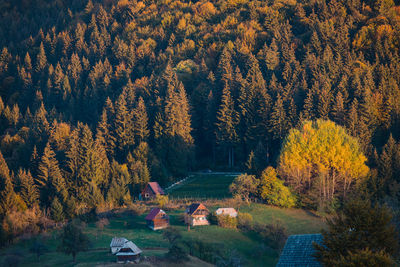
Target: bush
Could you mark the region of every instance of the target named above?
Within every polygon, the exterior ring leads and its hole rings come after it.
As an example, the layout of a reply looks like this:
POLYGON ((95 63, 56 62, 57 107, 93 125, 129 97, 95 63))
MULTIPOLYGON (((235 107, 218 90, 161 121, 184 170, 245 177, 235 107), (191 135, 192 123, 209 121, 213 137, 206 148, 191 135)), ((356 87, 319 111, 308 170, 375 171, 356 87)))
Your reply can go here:
POLYGON ((250 231, 252 229, 253 219, 252 215, 248 213, 239 213, 238 216, 238 220, 237 218, 238 223, 238 227, 242 230, 246 231, 250 231))
POLYGON ((225 215, 219 215, 218 217, 217 215, 218 226, 225 228, 234 229, 236 229, 238 225, 238 221, 237 218, 225 215))
POLYGON ((285 207, 287 208, 295 206, 296 200, 294 196, 290 191, 288 187, 285 186, 283 181, 278 178, 276 171, 273 167, 268 167, 263 171, 261 176, 260 191, 260 195, 263 200, 269 204, 280 207, 285 207))
POLYGON ((274 221, 273 223, 269 224, 255 224, 253 227, 253 231, 257 233, 264 241, 267 245, 274 249, 281 250, 283 247, 285 243, 288 236, 286 227, 285 226, 284 227, 282 222, 278 221, 274 221))
POLYGON ((133 203, 128 206, 128 210, 134 215, 137 216, 139 216, 145 213, 147 209, 148 208, 144 205, 138 204, 133 204, 133 203))
POLYGON ((210 224, 213 225, 218 225, 218 220, 217 216, 215 212, 211 212, 213 213, 209 213, 208 218, 207 218, 210 224))
POLYGON ((164 195, 156 195, 155 202, 155 203, 158 207, 163 208, 169 203, 169 199, 168 196, 164 195))

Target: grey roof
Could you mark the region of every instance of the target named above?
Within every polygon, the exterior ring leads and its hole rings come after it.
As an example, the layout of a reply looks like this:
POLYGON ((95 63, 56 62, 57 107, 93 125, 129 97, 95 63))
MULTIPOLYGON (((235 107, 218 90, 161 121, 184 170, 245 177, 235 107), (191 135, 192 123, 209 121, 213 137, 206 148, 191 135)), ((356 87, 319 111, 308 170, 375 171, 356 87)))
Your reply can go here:
POLYGON ((316 252, 313 246, 313 242, 321 244, 323 238, 321 234, 306 234, 304 235, 294 235, 290 236, 287 240, 284 248, 281 254, 278 262, 277 267, 292 267, 296 266, 313 267, 323 267, 312 255, 316 252))
POLYGON ((137 247, 132 241, 129 241, 125 243, 121 249, 122 250, 127 249, 131 251, 120 251, 117 253, 115 254, 118 256, 135 255, 142 253, 142 250, 137 247))
POLYGON ((127 242, 129 241, 127 239, 122 237, 123 238, 119 237, 114 237, 111 242, 110 245, 110 247, 121 247, 127 242))

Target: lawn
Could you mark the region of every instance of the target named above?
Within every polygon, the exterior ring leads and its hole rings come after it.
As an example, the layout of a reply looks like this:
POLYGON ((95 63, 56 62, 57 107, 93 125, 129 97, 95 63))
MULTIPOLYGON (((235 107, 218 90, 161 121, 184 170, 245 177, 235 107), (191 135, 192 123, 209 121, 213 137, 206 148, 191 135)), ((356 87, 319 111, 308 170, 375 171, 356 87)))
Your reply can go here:
POLYGON ((180 198, 178 199, 187 198, 216 198, 220 199, 224 198, 228 198, 232 196, 229 190, 229 186, 238 174, 225 174, 211 173, 209 174, 196 174, 192 177, 185 183, 172 189, 169 193, 170 198, 180 198))
MULTIPOLYGON (((80 266, 93 266, 99 264, 110 264, 115 261, 115 257, 108 252, 109 244, 113 236, 122 236, 131 240, 141 248, 146 256, 163 255, 168 245, 162 236, 163 231, 152 231, 146 227, 144 218, 146 214, 139 216, 134 216, 127 213, 122 213, 110 219, 110 223, 101 231, 92 223, 88 224, 85 231, 89 236, 92 243, 91 251, 78 254, 77 260, 80 266)), ((189 233, 181 221, 182 210, 167 211, 171 219, 171 225, 182 231, 184 240, 195 242, 199 240, 219 247, 228 252, 235 249, 246 261, 246 266, 275 266, 279 256, 277 252, 272 250, 265 250, 258 236, 240 231, 221 228, 217 226, 209 226, 193 227, 189 233)), ((241 205, 240 211, 250 213, 256 222, 270 223, 278 219, 287 227, 289 234, 310 233, 318 233, 324 226, 323 220, 302 210, 292 209, 281 209, 260 204, 241 205)), ((23 256, 21 266, 72 266, 71 257, 55 251, 58 245, 57 234, 54 230, 46 239, 46 243, 50 250, 39 262, 29 251, 31 241, 21 241, 7 249, 0 250, 0 263, 3 263, 5 256, 14 253, 18 253, 23 256)), ((218 207, 209 207, 212 211, 218 207)))

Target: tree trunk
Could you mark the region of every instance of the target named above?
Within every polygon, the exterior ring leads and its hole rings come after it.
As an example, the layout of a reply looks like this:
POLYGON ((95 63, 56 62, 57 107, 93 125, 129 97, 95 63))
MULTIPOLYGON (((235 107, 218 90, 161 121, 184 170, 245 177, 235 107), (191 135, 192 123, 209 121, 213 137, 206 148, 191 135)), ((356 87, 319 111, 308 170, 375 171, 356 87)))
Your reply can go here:
POLYGON ((72 253, 73 259, 74 264, 76 261, 76 253, 72 253))

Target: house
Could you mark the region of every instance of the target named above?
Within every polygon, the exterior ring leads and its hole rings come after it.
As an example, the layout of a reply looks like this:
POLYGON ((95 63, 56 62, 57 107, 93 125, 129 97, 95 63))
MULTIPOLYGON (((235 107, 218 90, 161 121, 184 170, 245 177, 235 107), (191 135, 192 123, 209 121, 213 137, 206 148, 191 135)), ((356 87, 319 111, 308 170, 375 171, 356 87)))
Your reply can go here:
POLYGON ((165 195, 164 191, 163 190, 157 182, 149 182, 142 191, 140 197, 143 200, 155 199, 156 195, 165 195))
POLYGON ((281 254, 278 262, 277 267, 301 266, 308 267, 323 267, 312 255, 316 252, 314 248, 313 243, 321 244, 323 239, 322 234, 305 234, 303 235, 293 235, 288 238, 281 254))
POLYGON ((194 203, 189 206, 188 206, 186 210, 184 220, 185 218, 185 224, 192 226, 205 225, 209 225, 209 220, 208 222, 207 217, 209 213, 208 209, 202 204, 200 203, 194 203))
POLYGON ((138 263, 140 260, 140 256, 142 252, 132 241, 127 241, 123 246, 116 254, 118 263, 125 263, 134 262, 138 263))
POLYGON ((169 217, 162 209, 158 208, 153 208, 150 212, 145 218, 146 222, 147 222, 147 226, 153 230, 157 230, 167 228, 169 225, 169 217))
POLYGON ((110 245, 110 249, 112 254, 116 254, 124 245, 124 244, 129 241, 126 238, 114 237, 111 242, 110 245))
POLYGON ((238 213, 237 212, 234 208, 220 208, 216 210, 216 214, 217 216, 224 215, 232 217, 237 217, 238 213))

